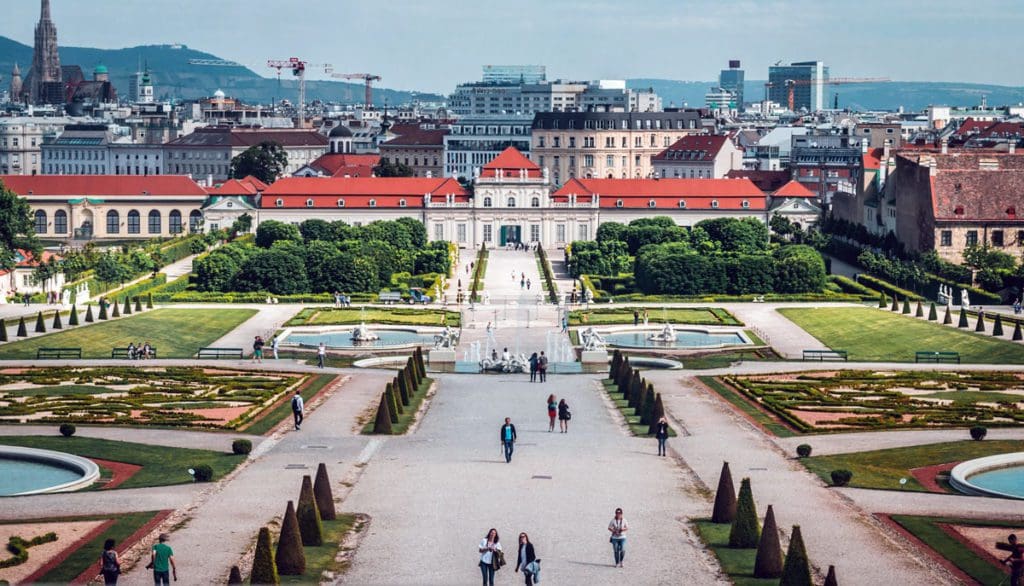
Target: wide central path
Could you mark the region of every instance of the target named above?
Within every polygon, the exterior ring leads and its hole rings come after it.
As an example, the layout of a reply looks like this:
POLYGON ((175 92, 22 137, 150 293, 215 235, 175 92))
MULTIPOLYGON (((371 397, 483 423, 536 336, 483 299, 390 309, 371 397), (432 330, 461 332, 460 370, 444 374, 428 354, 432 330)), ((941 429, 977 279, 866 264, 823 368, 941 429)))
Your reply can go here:
POLYGON ((498 529, 510 565, 499 572, 496 583, 512 584, 518 532, 528 532, 542 562, 542 579, 552 584, 637 584, 720 583, 714 563, 698 547, 684 520, 707 512, 694 486, 670 458, 658 458, 654 441, 630 438, 611 415, 593 376, 551 376, 547 384, 530 384, 527 375, 449 375, 439 377, 440 389, 416 434, 387 440, 344 505, 345 510, 369 513, 373 519, 344 584, 479 584, 478 543, 491 526, 498 529), (607 526, 616 507, 623 508, 630 527, 625 568, 613 568, 607 526), (545 402, 550 392, 567 399, 573 415, 569 434, 549 433, 545 402), (507 415, 516 426, 519 439, 512 463, 505 464, 499 441, 499 427, 507 415))

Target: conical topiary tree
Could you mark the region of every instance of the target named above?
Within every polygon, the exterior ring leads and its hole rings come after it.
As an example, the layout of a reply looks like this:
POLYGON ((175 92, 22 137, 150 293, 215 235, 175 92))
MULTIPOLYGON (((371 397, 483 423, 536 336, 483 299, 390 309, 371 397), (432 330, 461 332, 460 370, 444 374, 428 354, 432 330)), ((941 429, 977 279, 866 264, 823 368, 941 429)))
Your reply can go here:
POLYGON ((123 308, 123 315, 131 315, 132 311, 131 302, 130 304, 130 299, 127 295, 124 299, 123 308))
POLYGON ((937 321, 937 312, 936 307, 933 301, 930 305, 928 316, 928 321, 937 321))
POLYGON ((654 415, 655 407, 657 396, 654 389, 653 383, 648 382, 644 394, 644 399, 641 408, 641 424, 650 426, 652 423, 658 420, 653 419, 654 415))
POLYGON ((28 336, 26 324, 23 316, 19 317, 19 322, 17 331, 16 336, 19 337, 26 337, 28 336))
POLYGON ((623 362, 620 368, 620 373, 617 381, 618 393, 622 395, 624 400, 627 397, 632 378, 632 369, 629 363, 628 356, 623 358, 623 362))
POLYGON ((408 369, 402 369, 402 373, 401 376, 405 376, 407 387, 410 391, 410 393, 414 394, 419 391, 419 387, 420 386, 416 385, 411 373, 408 369))
POLYGON ((313 485, 310 475, 304 475, 302 481, 296 514, 303 546, 319 546, 323 544, 323 528, 313 489, 313 485))
POLYGON ((252 571, 250 577, 250 584, 269 584, 274 585, 279 584, 280 581, 274 557, 274 553, 270 533, 268 527, 261 527, 259 531, 257 541, 252 571))
POLYGON ((902 309, 902 313, 905 314, 910 314, 911 310, 909 302, 909 298, 905 298, 903 304, 902 309))
POLYGON ((37 318, 34 331, 37 333, 45 333, 46 329, 44 319, 41 311, 37 313, 37 318))
POLYGON ((896 295, 893 295, 893 300, 890 309, 893 312, 898 312, 899 310, 898 300, 896 295))
POLYGON ((639 370, 634 370, 633 376, 631 380, 628 402, 629 406, 636 409, 640 406, 640 402, 642 399, 642 392, 645 386, 643 379, 640 374, 639 370))
POLYGON ((75 305, 72 306, 69 317, 68 326, 79 326, 79 319, 77 309, 75 305))
MULTIPOLYGON (((407 383, 407 379, 400 371, 391 384, 393 388, 397 387, 399 391, 399 395, 404 398, 407 397, 412 398, 412 389, 410 389, 407 383)), ((405 404, 409 404, 407 400, 405 404)))
POLYGON ((336 514, 331 486, 325 463, 319 463, 313 488, 318 510, 322 520, 328 521, 336 519, 336 514))
POLYGON ((0 317, 0 342, 4 342, 8 341, 7 327, 5 321, 0 317))
POLYGON ((386 383, 386 392, 390 393, 393 398, 395 402, 394 406, 395 410, 395 414, 400 415, 404 413, 404 410, 402 402, 398 392, 391 383, 386 383))
POLYGON ((959 316, 958 328, 967 328, 969 324, 968 325, 968 320, 965 308, 961 307, 960 311, 959 316))
POLYGON ((237 565, 231 567, 229 571, 229 575, 227 583, 230 585, 242 584, 243 582, 240 570, 237 565))
POLYGON ((389 435, 393 433, 391 422, 391 416, 389 411, 388 400, 386 393, 382 393, 375 419, 373 434, 387 434, 389 435))
POLYGON ((87 304, 87 309, 84 321, 87 323, 92 323, 94 322, 94 318, 91 304, 89 304, 88 306, 87 304))
POLYGON ((737 507, 736 494, 728 462, 723 462, 722 468, 716 494, 711 521, 712 523, 721 524, 732 523, 735 517, 737 507))
POLYGON ((289 500, 283 520, 275 557, 276 564, 278 573, 282 575, 301 575, 305 573, 306 562, 303 549, 301 537, 293 501, 289 500))
POLYGON ((741 482, 737 503, 736 515, 731 528, 729 539, 729 547, 743 549, 756 548, 758 544, 760 533, 759 523, 756 511, 756 506, 752 494, 749 478, 743 478, 741 482))
POLYGON ((421 387, 422 382, 422 378, 417 368, 414 360, 411 355, 407 360, 407 368, 412 375, 413 381, 417 388, 421 387))
POLYGON ((55 311, 53 320, 52 325, 52 329, 63 329, 63 325, 62 320, 60 316, 60 310, 55 311))
POLYGON ((116 300, 111 304, 112 308, 112 311, 110 315, 113 318, 119 318, 121 315, 119 305, 116 300))
POLYGON ((140 297, 136 296, 134 302, 134 311, 137 312, 142 312, 143 310, 140 297))
POLYGON ((422 347, 418 346, 414 349, 413 357, 414 361, 414 365, 416 369, 419 374, 420 379, 426 378, 425 366, 423 362, 422 353, 422 347))
POLYGON ((794 525, 780 581, 780 586, 813 586, 810 567, 799 524, 794 525))
POLYGON ((393 390, 397 388, 398 396, 400 400, 401 405, 406 406, 410 406, 410 398, 408 390, 404 385, 398 384, 397 379, 394 379, 391 383, 393 390))
POLYGON ((657 424, 660 418, 664 416, 664 407, 660 393, 655 395, 653 411, 650 417, 650 422, 648 430, 648 435, 655 435, 657 430, 657 424))
POLYGON ((766 513, 763 528, 758 544, 753 573, 755 578, 778 578, 782 575, 783 563, 783 555, 779 538, 779 534, 772 505, 768 505, 766 513))
POLYGON ((984 317, 983 313, 979 312, 975 328, 975 332, 985 332, 985 326, 984 317))
POLYGON ((835 567, 834 565, 830 565, 824 582, 824 586, 838 586, 836 574, 835 567))
POLYGON ((146 309, 153 309, 154 305, 153 304, 153 296, 152 292, 149 292, 147 296, 146 309))
POLYGON ((397 400, 392 387, 386 386, 384 394, 387 399, 390 419, 392 424, 397 424, 399 419, 398 416, 397 400))
POLYGON ((1015 323, 1014 331, 1012 336, 1012 340, 1017 341, 1024 339, 1024 335, 1022 335, 1021 325, 1020 321, 1015 323))
POLYGON ((994 320, 992 332, 992 336, 1000 337, 1004 335, 1002 324, 1001 315, 997 313, 994 320))
POLYGON ((918 301, 915 312, 915 317, 916 317, 920 318, 925 316, 924 315, 923 306, 921 301, 918 301))
POLYGON ((945 314, 943 320, 943 324, 946 325, 951 325, 952 323, 951 311, 949 306, 947 305, 945 312, 945 314))
POLYGON ((607 379, 613 379, 617 371, 618 367, 621 362, 622 355, 620 349, 615 349, 613 353, 611 361, 609 367, 608 375, 607 379))
POLYGON ((888 304, 885 293, 884 292, 880 292, 879 303, 878 307, 882 309, 886 308, 888 304))

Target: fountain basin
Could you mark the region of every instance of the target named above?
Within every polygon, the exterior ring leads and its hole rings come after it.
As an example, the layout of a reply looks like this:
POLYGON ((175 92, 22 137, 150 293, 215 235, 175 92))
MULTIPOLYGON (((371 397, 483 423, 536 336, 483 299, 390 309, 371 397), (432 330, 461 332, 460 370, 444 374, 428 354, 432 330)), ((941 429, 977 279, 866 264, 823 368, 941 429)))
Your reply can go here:
POLYGON ((352 340, 352 327, 341 326, 333 327, 299 327, 287 329, 281 334, 280 345, 284 347, 316 348, 322 341, 327 348, 345 350, 413 348, 417 346, 432 347, 434 342, 434 335, 441 332, 443 328, 420 328, 404 326, 395 326, 373 325, 367 328, 372 334, 378 336, 376 340, 358 341, 352 340))
POLYGON ((91 460, 70 454, 48 450, 0 445, 0 496, 20 496, 78 490, 94 483, 100 476, 99 467, 91 460))
POLYGON ((650 326, 646 328, 637 328, 629 327, 609 329, 601 332, 609 346, 625 348, 683 349, 694 348, 720 348, 729 346, 748 345, 752 343, 741 330, 715 330, 689 327, 675 329, 675 340, 668 342, 649 339, 652 334, 659 334, 663 328, 659 326, 650 326))
POLYGON ((988 496, 1024 500, 1024 452, 1020 452, 984 457, 964 462, 953 468, 950 474, 950 485, 962 493, 975 496, 988 496))

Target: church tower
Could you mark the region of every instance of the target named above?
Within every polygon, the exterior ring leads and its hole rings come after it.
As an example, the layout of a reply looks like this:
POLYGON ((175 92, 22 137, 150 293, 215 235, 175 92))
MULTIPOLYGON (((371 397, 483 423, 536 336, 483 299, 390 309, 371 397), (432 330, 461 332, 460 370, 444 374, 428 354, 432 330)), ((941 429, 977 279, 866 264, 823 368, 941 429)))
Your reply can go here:
POLYGON ((154 103, 154 89, 148 64, 141 78, 139 92, 139 103, 150 104, 154 103))
POLYGON ((45 103, 47 94, 45 89, 47 83, 58 82, 62 81, 61 67, 58 52, 56 27, 51 18, 50 0, 41 0, 41 15, 40 20, 35 29, 35 38, 31 78, 31 86, 30 99, 33 104, 45 103))
POLYGON ((15 63, 11 75, 10 86, 9 90, 10 96, 10 101, 13 103, 18 103, 22 101, 23 84, 19 67, 17 63, 15 63))

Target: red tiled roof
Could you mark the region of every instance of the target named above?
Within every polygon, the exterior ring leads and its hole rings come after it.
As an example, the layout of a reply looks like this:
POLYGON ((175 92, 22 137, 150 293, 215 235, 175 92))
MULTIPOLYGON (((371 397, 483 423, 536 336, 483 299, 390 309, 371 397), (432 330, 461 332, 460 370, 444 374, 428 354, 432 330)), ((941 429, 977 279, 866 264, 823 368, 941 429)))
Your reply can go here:
POLYGON ((16 193, 23 196, 33 195, 40 196, 89 196, 104 197, 127 196, 206 196, 206 191, 190 178, 186 176, 162 175, 136 176, 98 175, 14 175, 0 177, 1 182, 16 193))
POLYGON ((331 176, 334 177, 348 178, 355 177, 373 177, 373 167, 366 165, 351 165, 339 167, 331 176))
POLYGON ((884 154, 884 149, 879 148, 868 149, 868 152, 862 155, 862 164, 864 169, 876 170, 881 168, 881 159, 884 154))
MULTIPOLYGON (((332 154, 328 153, 321 156, 309 164, 309 166, 329 176, 335 176, 342 170, 347 167, 373 167, 379 164, 380 155, 332 154)), ((359 176, 369 177, 372 173, 367 173, 359 176)), ((349 172, 349 176, 355 176, 355 173, 349 172)))
POLYGON ((206 192, 212 195, 219 195, 228 196, 233 195, 248 196, 257 194, 257 190, 252 184, 235 179, 230 179, 225 182, 216 184, 212 187, 206 188, 206 192))
POLYGON ((685 201, 685 209, 745 209, 762 210, 766 208, 766 195, 748 179, 583 179, 573 178, 552 195, 553 200, 559 202, 567 200, 569 195, 586 196, 599 195, 601 208, 650 208, 652 200, 657 208, 679 208, 681 199, 685 201), (718 202, 717 208, 712 204, 713 200, 718 202), (747 207, 742 206, 744 201, 748 203, 747 207))
MULTIPOLYGON (((15 268, 30 268, 39 266, 40 261, 35 258, 30 251, 22 249, 15 249, 15 268)), ((41 254, 41 262, 48 262, 52 259, 60 260, 62 257, 51 251, 43 250, 41 254)), ((0 269, 0 276, 6 275, 10 272, 4 269, 0 269)))
POLYGON ((381 144, 381 148, 390 147, 443 147, 444 143, 444 136, 448 134, 448 130, 444 129, 433 129, 427 130, 416 128, 401 133, 394 138, 381 144))
POLYGON ((723 135, 689 135, 683 137, 663 151, 652 157, 652 161, 682 161, 693 162, 697 161, 708 162, 712 161, 722 149, 729 138, 723 135))
POLYGON ((748 179, 754 183, 758 188, 765 192, 774 192, 790 180, 792 174, 788 171, 739 170, 732 170, 727 173, 725 178, 730 179, 748 179))
POLYGON ((243 184, 247 184, 251 186, 258 191, 264 191, 270 186, 259 179, 251 175, 249 175, 244 178, 240 180, 243 184))
POLYGON ((424 207, 424 195, 443 196, 453 194, 458 202, 465 202, 469 200, 467 191, 453 178, 377 178, 354 177, 350 178, 292 177, 279 179, 264 193, 261 202, 261 208, 307 208, 307 200, 312 199, 314 208, 339 208, 338 199, 344 199, 346 208, 370 207, 370 199, 376 200, 376 207, 400 207, 400 200, 406 200, 406 207, 424 207), (278 198, 282 201, 282 205, 277 205, 278 198))
POLYGON ((801 183, 795 180, 791 180, 773 194, 779 197, 801 197, 810 198, 817 197, 814 193, 809 190, 801 183))
POLYGON ((514 147, 507 147, 504 151, 483 166, 481 172, 481 176, 486 177, 496 177, 496 171, 500 169, 506 177, 511 177, 518 176, 519 170, 526 169, 528 177, 540 177, 541 173, 540 167, 524 155, 514 147))
POLYGON ((932 199, 935 218, 939 220, 960 221, 989 221, 1024 220, 1024 170, 1018 169, 990 170, 966 169, 945 169, 931 176, 932 199))

